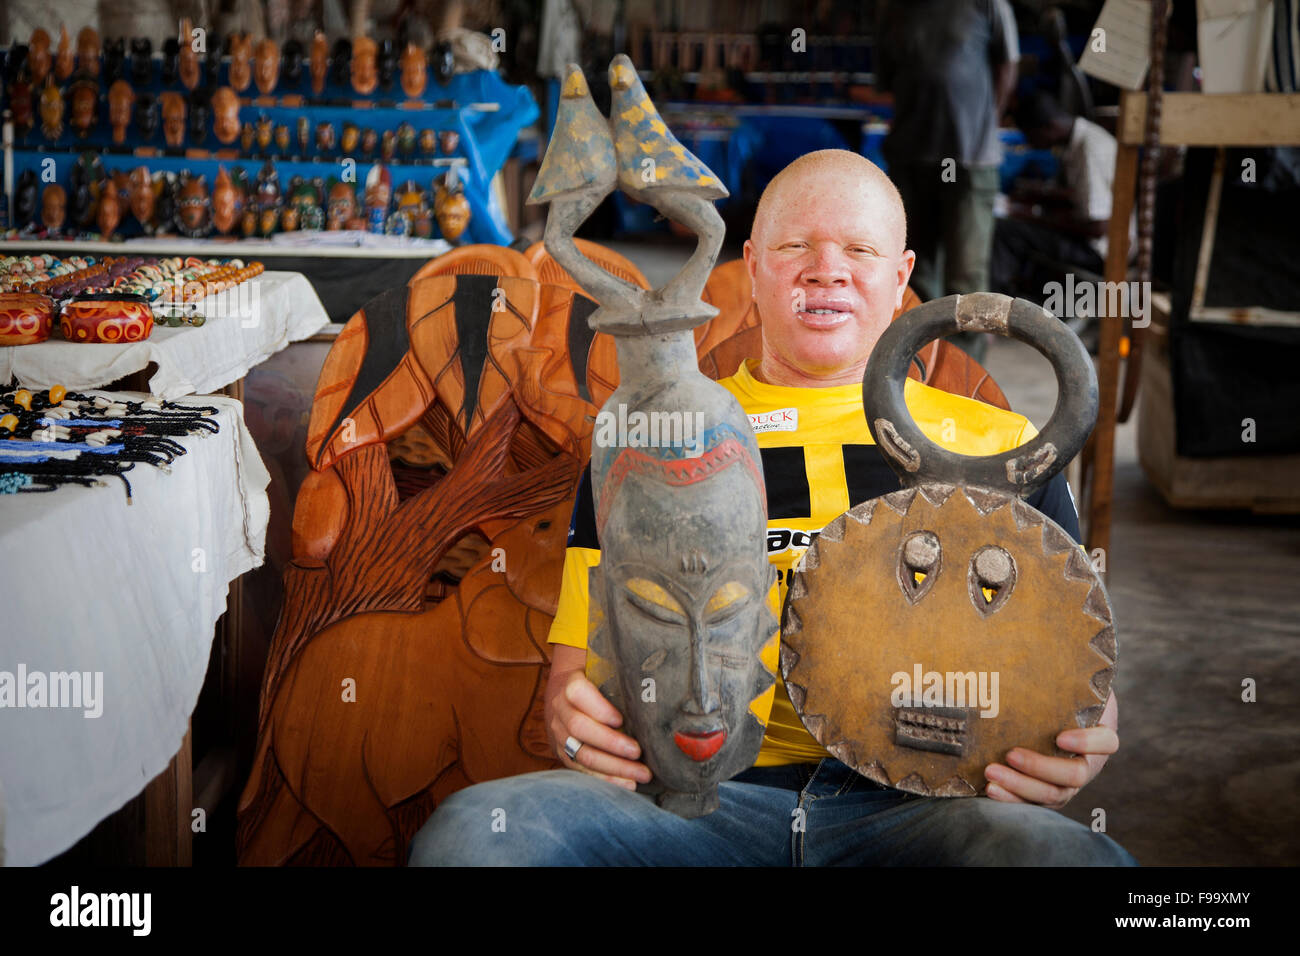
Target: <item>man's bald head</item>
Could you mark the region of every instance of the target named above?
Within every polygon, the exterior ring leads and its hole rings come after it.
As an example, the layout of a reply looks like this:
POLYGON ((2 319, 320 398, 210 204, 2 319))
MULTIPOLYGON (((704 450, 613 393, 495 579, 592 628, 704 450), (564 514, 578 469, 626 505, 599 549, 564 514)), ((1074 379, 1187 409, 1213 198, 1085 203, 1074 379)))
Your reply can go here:
POLYGON ((763 352, 757 373, 762 381, 778 385, 819 387, 860 382, 872 348, 902 302, 916 256, 906 249, 906 219, 898 191, 880 169, 864 157, 840 149, 812 152, 793 162, 772 180, 761 198, 751 237, 743 247, 763 336, 763 352))
POLYGON ((902 199, 896 187, 881 169, 865 157, 846 150, 826 149, 805 154, 788 165, 772 179, 762 194, 755 215, 751 235, 756 241, 760 241, 777 208, 790 198, 805 192, 810 181, 832 181, 839 190, 859 190, 870 197, 872 206, 884 220, 889 235, 896 238, 896 245, 889 249, 890 254, 901 254, 906 246, 906 218, 902 199))

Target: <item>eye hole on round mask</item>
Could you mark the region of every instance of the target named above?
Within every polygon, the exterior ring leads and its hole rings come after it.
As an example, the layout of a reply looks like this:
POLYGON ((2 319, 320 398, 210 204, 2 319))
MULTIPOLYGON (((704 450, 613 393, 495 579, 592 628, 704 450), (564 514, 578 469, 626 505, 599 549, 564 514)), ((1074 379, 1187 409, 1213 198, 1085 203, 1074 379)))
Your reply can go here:
POLYGON ((899 549, 897 580, 904 595, 911 604, 915 605, 931 590, 942 569, 942 549, 937 535, 930 531, 925 530, 911 533, 903 542, 899 549))
POLYGON ((969 596, 976 610, 986 617, 995 613, 1005 605, 1014 590, 1017 578, 1017 568, 1012 554, 997 545, 988 545, 974 552, 971 560, 967 580, 969 596))

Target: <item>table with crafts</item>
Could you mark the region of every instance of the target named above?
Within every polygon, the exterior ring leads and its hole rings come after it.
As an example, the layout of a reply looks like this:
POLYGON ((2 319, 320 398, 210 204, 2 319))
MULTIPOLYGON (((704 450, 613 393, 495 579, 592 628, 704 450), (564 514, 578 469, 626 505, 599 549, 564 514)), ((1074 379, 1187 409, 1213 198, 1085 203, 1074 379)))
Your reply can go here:
POLYGON ((12 408, 19 386, 41 411, 39 439, 59 437, 69 450, 15 437, 0 442, 0 485, 14 493, 0 494, 0 544, 15 566, 30 570, 33 585, 12 589, 0 626, 0 810, 5 864, 36 865, 63 852, 143 791, 148 863, 190 862, 192 787, 190 720, 206 677, 217 621, 236 600, 240 576, 263 562, 269 512, 267 471, 244 421, 242 403, 234 396, 202 393, 234 388, 252 366, 328 324, 326 313, 306 280, 293 273, 265 273, 253 281, 240 309, 203 299, 209 317, 202 326, 156 327, 148 339, 126 344, 83 344, 59 340, 0 349, 0 392, 12 408), (77 481, 61 477, 52 484, 15 471, 12 463, 56 447, 52 460, 81 448, 89 455, 93 428, 128 461, 77 481), (154 365, 148 392, 100 389, 154 365))

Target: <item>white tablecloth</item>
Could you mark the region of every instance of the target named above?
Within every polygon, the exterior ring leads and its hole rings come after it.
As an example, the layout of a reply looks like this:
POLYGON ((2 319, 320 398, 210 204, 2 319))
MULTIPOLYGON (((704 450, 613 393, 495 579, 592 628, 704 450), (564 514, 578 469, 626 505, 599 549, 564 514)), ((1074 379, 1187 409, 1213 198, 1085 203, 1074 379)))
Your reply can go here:
POLYGON ((59 383, 72 390, 102 387, 156 362, 157 370, 148 383, 152 394, 167 399, 215 391, 243 377, 248 370, 295 341, 307 338, 329 323, 329 317, 309 281, 299 273, 266 272, 244 285, 201 301, 200 308, 208 318, 202 327, 156 325, 148 340, 126 344, 74 343, 58 338, 41 344, 0 348, 0 384, 16 378, 21 385, 44 389, 59 383))
POLYGON ((221 396, 184 399, 185 403, 219 406, 219 434, 180 438, 188 453, 172 462, 170 475, 142 462, 127 473, 135 499, 128 507, 121 480, 109 477, 103 487, 66 486, 49 493, 0 494, 0 544, 8 584, 0 609, 0 671, 9 672, 102 672, 102 715, 88 718, 84 709, 0 708, 0 786, 5 802, 5 862, 9 865, 36 865, 65 850, 138 793, 165 768, 181 744, 205 677, 216 621, 224 611, 229 582, 263 562, 269 507, 269 476, 243 420, 241 403, 221 396))

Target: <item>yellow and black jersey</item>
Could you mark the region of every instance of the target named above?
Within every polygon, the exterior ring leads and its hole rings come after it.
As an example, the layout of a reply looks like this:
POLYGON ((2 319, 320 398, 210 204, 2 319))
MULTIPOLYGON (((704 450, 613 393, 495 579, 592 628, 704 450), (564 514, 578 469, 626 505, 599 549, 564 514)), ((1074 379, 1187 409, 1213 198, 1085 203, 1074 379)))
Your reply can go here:
MULTIPOLYGON (((768 556, 778 572, 778 608, 784 602, 787 575, 821 528, 855 504, 901 489, 900 483, 875 446, 867 426, 860 384, 819 388, 792 388, 761 383, 751 375, 755 360, 748 360, 733 377, 720 381, 748 414, 757 439, 768 493, 768 556)), ((1020 445, 1037 434, 1032 424, 1023 416, 907 380, 904 399, 919 427, 932 441, 953 452, 969 455, 995 455, 1020 445)), ((588 603, 588 570, 600 561, 589 467, 576 497, 557 612, 549 636, 550 642, 583 648, 587 647, 588 603)), ((817 761, 829 754, 807 732, 794 711, 779 675, 764 742, 755 766, 817 761)), ((1078 541, 1080 537, 1076 509, 1064 475, 1059 475, 1027 499, 1078 541)))

